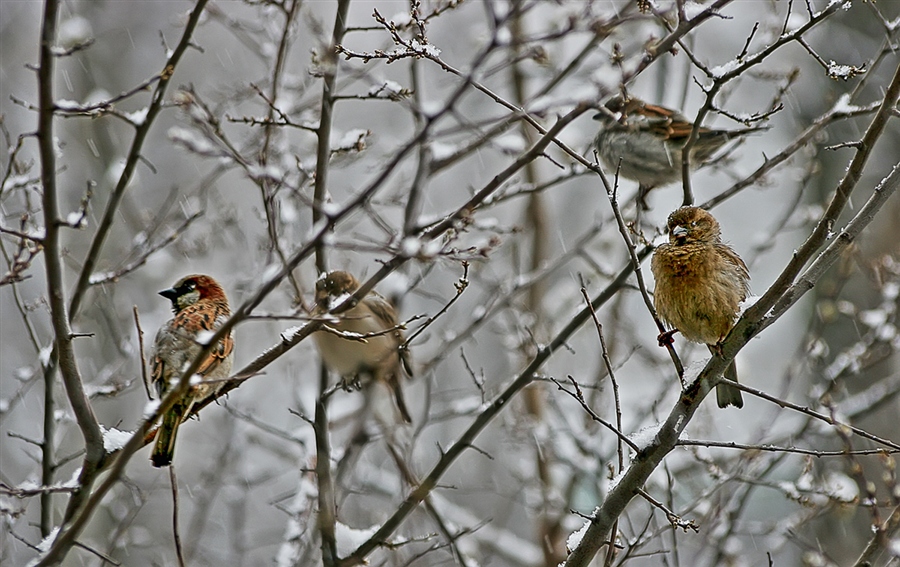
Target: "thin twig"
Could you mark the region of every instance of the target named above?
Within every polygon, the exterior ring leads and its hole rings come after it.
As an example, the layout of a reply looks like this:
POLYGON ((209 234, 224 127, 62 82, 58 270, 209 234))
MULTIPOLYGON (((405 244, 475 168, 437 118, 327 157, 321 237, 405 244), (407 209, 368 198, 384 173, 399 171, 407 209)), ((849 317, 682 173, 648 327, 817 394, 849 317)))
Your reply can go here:
POLYGON ((171 487, 171 491, 173 500, 173 508, 172 525, 176 555, 178 561, 179 567, 185 567, 185 564, 182 549, 181 541, 179 533, 178 520, 179 510, 178 489, 174 464, 168 467, 171 487))
MULTIPOLYGON (((611 186, 602 171, 597 170, 604 186, 619 229, 628 251, 643 300, 661 335, 666 333, 666 329, 656 313, 653 302, 647 289, 644 281, 639 258, 635 245, 631 239, 630 233, 618 206, 617 197, 617 176, 615 184, 611 186)), ((683 387, 684 383, 684 369, 679 357, 670 341, 666 341, 661 344, 666 347, 683 387)))
POLYGON ((699 526, 692 520, 685 520, 676 514, 662 503, 654 498, 643 489, 639 488, 636 490, 641 496, 651 504, 663 511, 667 520, 673 528, 680 528, 686 532, 691 531, 699 534, 699 526))
POLYGON ((587 403, 584 397, 581 387, 573 377, 569 374, 568 378, 575 390, 573 391, 568 390, 558 381, 551 377, 550 380, 556 384, 560 390, 571 396, 577 401, 593 420, 602 425, 615 434, 620 443, 623 442, 636 452, 640 451, 640 447, 630 439, 619 429, 615 426, 599 416, 587 403))
MULTIPOLYGON (((612 385, 616 418, 616 428, 620 433, 622 430, 622 414, 618 386, 615 376, 613 366, 610 359, 607 346, 600 322, 595 311, 591 309, 591 316, 598 334, 601 347, 601 355, 612 385)), ((617 444, 618 466, 617 473, 622 471, 624 467, 624 457, 621 437, 619 437, 617 444)), ((590 307, 590 300, 586 288, 582 286, 581 292, 587 306, 590 307)))
POLYGON ((138 308, 136 304, 133 307, 133 314, 139 346, 139 359, 141 371, 141 374, 148 400, 152 400, 153 396, 151 392, 151 387, 149 379, 144 351, 143 332, 140 324, 138 308))
MULTIPOLYGON (((736 449, 754 452, 756 451, 763 452, 790 453, 822 457, 842 457, 848 454, 846 450, 836 451, 828 451, 807 449, 790 446, 785 446, 766 444, 749 444, 733 442, 726 442, 707 440, 681 439, 677 442, 677 446, 695 446, 725 448, 736 449)), ((876 449, 854 450, 849 454, 858 455, 877 455, 887 453, 891 454, 900 453, 900 449, 889 449, 880 448, 876 449)))
POLYGON ((416 338, 437 319, 447 312, 451 306, 455 303, 467 288, 469 283, 468 276, 469 261, 463 261, 462 265, 464 273, 454 285, 457 293, 443 306, 439 312, 432 316, 428 317, 424 323, 401 344, 399 348, 401 351, 408 348, 409 344, 416 338))
POLYGON ((780 399, 765 392, 741 383, 736 382, 722 378, 722 382, 746 392, 750 394, 774 403, 784 408, 790 409, 819 420, 839 428, 845 428, 853 432, 861 437, 869 439, 885 447, 889 447, 896 450, 900 450, 900 445, 887 439, 882 438, 857 427, 838 421, 833 417, 813 410, 807 407, 796 404, 780 399))

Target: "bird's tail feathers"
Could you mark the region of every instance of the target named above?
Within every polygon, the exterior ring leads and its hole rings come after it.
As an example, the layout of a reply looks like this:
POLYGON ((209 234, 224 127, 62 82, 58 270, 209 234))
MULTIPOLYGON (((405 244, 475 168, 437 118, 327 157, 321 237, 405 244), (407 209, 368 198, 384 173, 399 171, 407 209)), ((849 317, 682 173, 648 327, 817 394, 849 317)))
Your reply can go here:
POLYGON ((164 415, 163 420, 159 428, 151 458, 152 465, 157 468, 171 465, 174 455, 175 443, 178 429, 183 419, 183 409, 179 403, 171 410, 164 415))
MULTIPOLYGON (((729 404, 741 409, 743 406, 743 402, 741 390, 727 383, 722 382, 716 385, 716 395, 719 408, 726 408, 729 404)), ((724 378, 738 382, 737 376, 736 365, 733 360, 726 369, 724 373, 724 378)))

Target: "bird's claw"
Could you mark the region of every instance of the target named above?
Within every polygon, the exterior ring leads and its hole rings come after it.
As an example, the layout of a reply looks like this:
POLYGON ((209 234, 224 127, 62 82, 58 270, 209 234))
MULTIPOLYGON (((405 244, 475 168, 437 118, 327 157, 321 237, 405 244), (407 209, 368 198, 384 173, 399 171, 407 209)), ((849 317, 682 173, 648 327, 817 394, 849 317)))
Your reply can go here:
POLYGON ((361 381, 358 375, 348 377, 344 377, 341 381, 340 387, 347 392, 358 391, 362 389, 361 381))
POLYGON ((672 345, 674 341, 673 335, 679 331, 677 329, 674 329, 658 334, 658 343, 660 347, 666 347, 672 345))

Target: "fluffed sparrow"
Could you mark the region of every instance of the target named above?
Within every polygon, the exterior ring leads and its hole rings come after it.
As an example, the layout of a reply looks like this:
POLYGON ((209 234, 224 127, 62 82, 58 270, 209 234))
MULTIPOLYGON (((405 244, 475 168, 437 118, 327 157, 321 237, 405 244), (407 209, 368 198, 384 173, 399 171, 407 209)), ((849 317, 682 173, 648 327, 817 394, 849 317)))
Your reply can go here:
MULTIPOLYGON (((739 310, 739 305, 749 294, 749 272, 745 264, 733 249, 721 241, 719 224, 711 214, 697 207, 682 207, 670 214, 667 223, 669 242, 657 248, 652 258, 651 269, 656 281, 654 303, 657 313, 666 324, 681 332, 690 341, 708 344, 711 352, 715 352, 718 344, 731 330, 739 310)), ((739 408, 744 406, 740 390, 723 382, 716 385, 717 404, 722 408, 733 405, 739 408)), ((737 381, 736 365, 733 361, 723 374, 726 378, 737 381)))
MULTIPOLYGON (((679 112, 660 106, 648 104, 636 98, 617 96, 609 100, 594 118, 601 122, 601 128, 594 142, 599 156, 610 171, 615 171, 621 161, 620 176, 639 182, 639 203, 646 209, 645 196, 652 188, 679 181, 682 176, 682 150, 687 143, 693 126, 692 122, 679 112)), ((728 141, 765 128, 755 127, 733 130, 718 130, 701 127, 690 154, 691 168, 695 169, 703 164, 728 141)))
POLYGON ((365 342, 342 337, 324 330, 314 333, 314 339, 325 364, 345 380, 357 380, 363 375, 367 375, 386 384, 391 390, 403 420, 408 423, 413 422, 403 396, 400 379, 401 368, 411 379, 412 375, 410 356, 408 350, 399 348, 404 341, 403 333, 397 328, 398 320, 396 309, 389 301, 374 291, 370 292, 352 308, 335 315, 327 315, 330 309, 338 305, 359 289, 360 284, 353 275, 344 271, 333 271, 321 276, 316 283, 315 307, 312 315, 319 317, 335 317, 336 321, 326 320, 324 324, 338 331, 363 335, 373 335, 364 337, 365 342))
MULTIPOLYGON (((158 331, 151 356, 152 373, 150 377, 160 399, 165 396, 172 384, 201 351, 204 335, 210 335, 231 315, 226 295, 220 285, 211 277, 204 275, 190 275, 180 280, 171 288, 158 293, 171 301, 175 316, 158 331)), ((188 393, 165 414, 158 430, 151 460, 156 468, 170 465, 173 458, 177 431, 182 422, 187 418, 194 403, 216 392, 221 386, 221 381, 230 375, 233 362, 233 339, 230 332, 210 350, 197 371, 202 381, 192 385, 188 393)))

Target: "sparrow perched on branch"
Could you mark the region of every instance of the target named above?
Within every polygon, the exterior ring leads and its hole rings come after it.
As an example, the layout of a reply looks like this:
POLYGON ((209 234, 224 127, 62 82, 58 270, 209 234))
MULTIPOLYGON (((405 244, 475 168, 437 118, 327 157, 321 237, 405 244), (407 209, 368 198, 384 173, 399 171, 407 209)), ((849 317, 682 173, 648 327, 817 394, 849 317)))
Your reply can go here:
POLYGON ((387 385, 391 390, 403 420, 408 423, 413 422, 403 396, 400 379, 401 370, 412 378, 411 362, 408 350, 400 348, 405 339, 399 328, 396 310, 390 302, 372 290, 352 308, 333 315, 327 314, 330 310, 340 304, 359 289, 360 284, 354 276, 344 271, 334 271, 322 275, 316 283, 314 316, 325 318, 325 325, 338 333, 327 330, 319 330, 313 335, 324 363, 345 380, 355 381, 366 375, 387 385))
MULTIPOLYGON (((620 176, 639 182, 639 205, 646 210, 645 197, 652 188, 679 181, 682 177, 682 151, 688 141, 694 124, 679 112, 660 106, 648 104, 636 98, 617 96, 609 100, 594 118, 602 123, 594 143, 599 156, 610 171, 616 171, 621 160, 620 176)), ((733 130, 718 130, 701 127, 690 153, 691 168, 695 169, 705 163, 728 141, 765 128, 755 127, 733 130)))
MULTIPOLYGON (((152 371, 150 378, 160 400, 172 388, 188 365, 197 357, 212 334, 231 315, 226 295, 220 285, 211 277, 204 275, 190 275, 180 280, 171 288, 158 293, 171 301, 175 316, 158 331, 151 356, 152 371)), ((151 460, 154 467, 170 466, 173 458, 177 431, 182 422, 189 416, 193 404, 215 393, 230 374, 233 362, 233 339, 230 332, 216 344, 205 356, 196 373, 201 379, 197 384, 192 384, 186 395, 175 404, 163 417, 157 433, 151 460)))
MULTIPOLYGON (((654 304, 659 317, 668 325, 681 332, 690 341, 708 344, 711 352, 717 352, 720 341, 730 332, 739 311, 739 305, 749 294, 749 272, 745 264, 733 249, 721 241, 719 224, 711 214, 697 207, 681 207, 669 215, 667 223, 669 242, 656 249, 652 258, 651 269, 656 281, 654 304)), ((740 389, 720 382, 716 387, 717 403, 722 408, 733 405, 739 408, 743 406, 740 389)), ((737 381, 736 365, 732 360, 724 374, 727 379, 737 381)))

